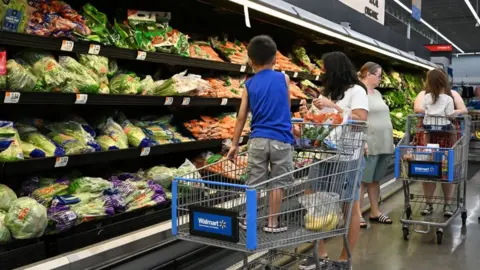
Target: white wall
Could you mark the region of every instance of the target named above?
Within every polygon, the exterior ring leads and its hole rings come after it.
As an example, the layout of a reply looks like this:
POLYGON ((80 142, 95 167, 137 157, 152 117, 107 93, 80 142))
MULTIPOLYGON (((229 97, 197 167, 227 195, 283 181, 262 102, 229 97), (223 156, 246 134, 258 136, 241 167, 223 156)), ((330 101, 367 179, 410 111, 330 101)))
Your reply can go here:
POLYGON ((471 84, 480 85, 480 55, 476 56, 461 56, 457 57, 453 56, 452 60, 452 64, 454 79, 454 84, 462 84, 462 80, 464 84, 471 84))

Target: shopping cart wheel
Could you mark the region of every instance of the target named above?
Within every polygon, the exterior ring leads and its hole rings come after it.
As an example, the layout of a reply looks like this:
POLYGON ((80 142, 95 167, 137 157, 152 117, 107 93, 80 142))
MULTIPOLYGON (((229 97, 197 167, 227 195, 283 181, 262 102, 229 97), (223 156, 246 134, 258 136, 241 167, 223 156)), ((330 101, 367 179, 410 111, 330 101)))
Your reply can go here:
POLYGON ((405 226, 402 228, 403 232, 403 236, 405 241, 408 241, 409 239, 409 234, 410 236, 409 232, 409 229, 407 225, 405 228, 405 226))
POLYGON ((461 214, 462 221, 462 225, 464 226, 466 225, 467 215, 467 211, 465 210, 463 210, 461 214))
POLYGON ((441 245, 443 240, 443 230, 441 229, 437 229, 436 235, 437 237, 437 244, 441 245))

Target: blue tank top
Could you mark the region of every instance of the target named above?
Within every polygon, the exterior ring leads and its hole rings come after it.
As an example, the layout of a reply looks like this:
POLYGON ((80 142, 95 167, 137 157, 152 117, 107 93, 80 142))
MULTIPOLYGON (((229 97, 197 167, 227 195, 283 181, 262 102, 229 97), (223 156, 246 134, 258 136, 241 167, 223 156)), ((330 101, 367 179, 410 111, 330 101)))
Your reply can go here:
POLYGON ((293 144, 294 140, 292 132, 291 115, 289 104, 288 88, 286 83, 285 74, 271 70, 262 70, 256 74, 246 82, 246 87, 248 92, 249 105, 252 113, 251 130, 250 138, 263 138, 275 140, 287 143, 293 144))

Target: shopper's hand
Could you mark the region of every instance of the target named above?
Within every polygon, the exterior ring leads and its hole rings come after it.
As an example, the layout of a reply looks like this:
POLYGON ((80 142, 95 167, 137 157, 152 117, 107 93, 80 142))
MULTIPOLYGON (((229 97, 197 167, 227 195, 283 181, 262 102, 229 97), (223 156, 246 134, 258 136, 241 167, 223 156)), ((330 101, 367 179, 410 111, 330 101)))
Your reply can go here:
POLYGON ((237 156, 239 151, 239 147, 237 146, 232 146, 229 151, 227 155, 227 158, 230 160, 232 160, 236 158, 237 156))
POLYGON ((335 107, 335 103, 329 99, 322 96, 321 96, 317 99, 316 99, 312 102, 314 106, 321 110, 324 108, 333 108, 335 107))
POLYGON ((305 116, 305 115, 308 111, 307 105, 307 101, 304 99, 303 98, 300 102, 299 112, 302 118, 303 117, 305 116))
POLYGON ((364 151, 364 155, 367 156, 369 155, 368 144, 369 143, 365 143, 364 151))

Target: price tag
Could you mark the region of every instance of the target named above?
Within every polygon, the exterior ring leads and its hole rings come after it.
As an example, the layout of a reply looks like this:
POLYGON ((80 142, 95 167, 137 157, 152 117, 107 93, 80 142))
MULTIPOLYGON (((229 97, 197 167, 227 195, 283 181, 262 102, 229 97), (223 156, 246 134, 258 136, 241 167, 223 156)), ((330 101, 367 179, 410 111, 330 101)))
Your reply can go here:
POLYGON ((140 156, 148 156, 150 152, 150 147, 144 147, 146 148, 142 148, 141 151, 140 156))
POLYGON ((239 143, 242 143, 244 139, 244 137, 242 135, 239 140, 239 143))
POLYGON ((286 71, 282 70, 281 73, 286 74, 286 71))
POLYGON ((69 211, 65 212, 65 213, 69 221, 75 220, 77 217, 75 213, 75 212, 72 211, 69 211))
POLYGON ((190 104, 190 97, 185 97, 184 99, 183 97, 182 104, 184 106, 186 106, 190 104))
POLYGON ((20 98, 20 93, 18 92, 6 92, 5 94, 4 103, 6 103, 15 104, 19 102, 20 98))
POLYGON ((146 59, 147 53, 143 51, 137 51, 137 55, 136 59, 138 60, 142 60, 142 61, 146 59))
POLYGON ((68 164, 68 160, 69 160, 68 156, 63 156, 65 157, 57 157, 56 159, 55 166, 53 167, 57 168, 60 167, 64 167, 68 164))
POLYGON ((223 106, 227 105, 228 101, 228 98, 222 98, 221 105, 222 106, 223 106))
POLYGON ((298 72, 294 72, 293 77, 293 78, 297 78, 298 76, 298 72))
POLYGON ((242 65, 240 69, 240 72, 245 72, 247 67, 246 65, 242 65))
POLYGON ((63 51, 67 51, 69 52, 73 51, 74 46, 74 42, 69 40, 64 40, 62 41, 61 50, 63 51))
POLYGON ((76 94, 76 97, 75 104, 86 104, 88 99, 88 95, 86 94, 76 94))
POLYGON ((100 45, 96 44, 90 44, 88 52, 89 54, 98 55, 100 53, 100 49, 101 49, 100 45))
POLYGON ((174 100, 174 98, 172 97, 166 97, 164 105, 167 106, 172 105, 174 100))
POLYGON ((316 81, 318 81, 320 76, 318 74, 315 78, 316 81))

